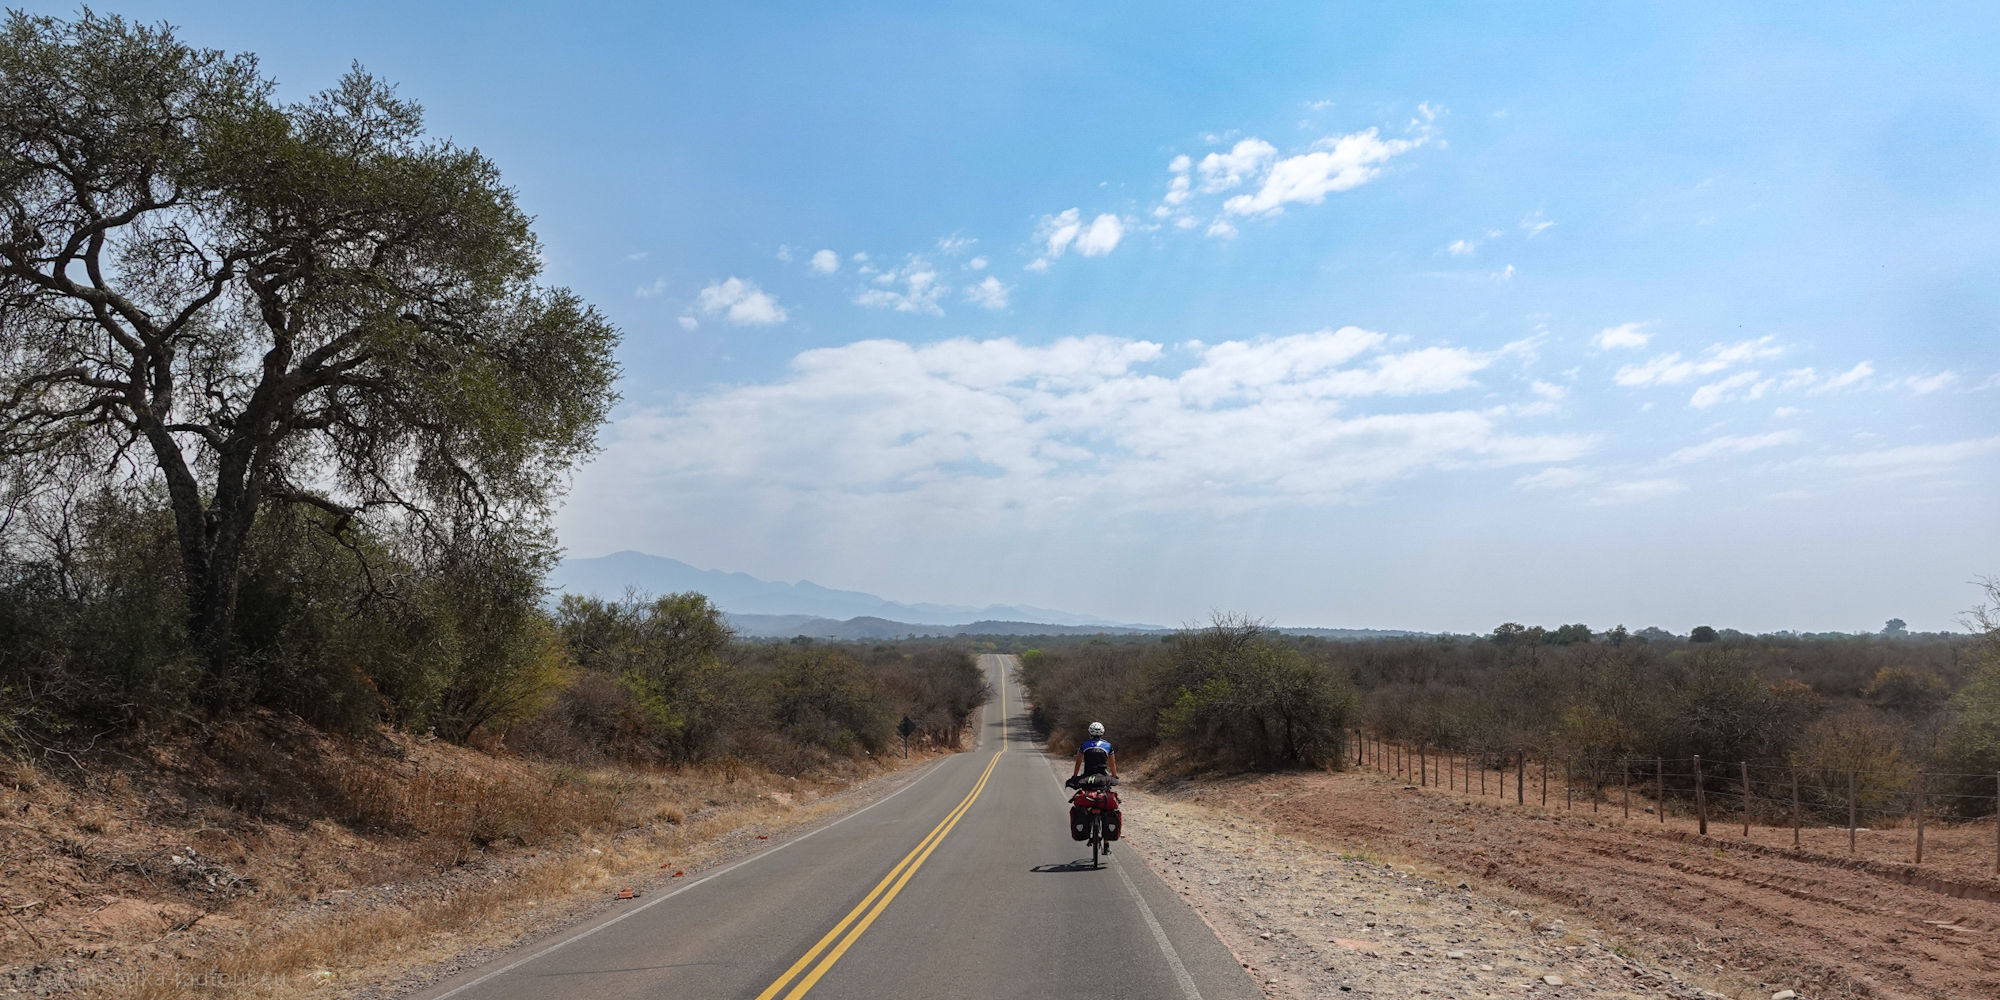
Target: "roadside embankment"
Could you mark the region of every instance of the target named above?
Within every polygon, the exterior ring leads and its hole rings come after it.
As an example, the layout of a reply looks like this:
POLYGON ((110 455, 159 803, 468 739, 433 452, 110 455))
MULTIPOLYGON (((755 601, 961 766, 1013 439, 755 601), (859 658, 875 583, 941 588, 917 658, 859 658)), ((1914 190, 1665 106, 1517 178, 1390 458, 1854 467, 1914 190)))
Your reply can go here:
POLYGON ((209 995, 222 986, 235 995, 283 998, 334 987, 347 995, 390 996, 609 905, 620 888, 645 892, 869 800, 906 780, 911 768, 939 754, 913 751, 910 759, 830 759, 810 773, 788 775, 730 763, 660 770, 562 767, 386 731, 364 739, 335 738, 282 715, 258 713, 188 740, 130 741, 110 751, 40 766, 13 764, 0 787, 0 987, 26 995, 170 998, 209 995))

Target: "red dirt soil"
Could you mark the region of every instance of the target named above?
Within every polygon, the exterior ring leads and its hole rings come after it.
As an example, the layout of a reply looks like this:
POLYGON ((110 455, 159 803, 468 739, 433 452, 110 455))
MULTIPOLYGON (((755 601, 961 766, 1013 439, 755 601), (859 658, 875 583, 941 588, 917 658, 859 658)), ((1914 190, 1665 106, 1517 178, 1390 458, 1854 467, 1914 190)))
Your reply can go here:
POLYGON ((1846 830, 1808 830, 1804 850, 1791 849, 1792 830, 1753 827, 1750 840, 1712 821, 1706 838, 1674 819, 1662 826, 1634 794, 1632 820, 1623 819, 1619 803, 1568 810, 1554 797, 1551 809, 1515 804, 1458 792, 1414 788, 1375 774, 1296 774, 1202 782, 1183 791, 1207 803, 1264 818, 1282 833, 1341 849, 1408 858, 1444 869, 1493 894, 1516 893, 1564 906, 1617 934, 1664 966, 1712 974, 1738 996, 1769 996, 1759 983, 1803 982, 1805 998, 1872 997, 1957 999, 2000 997, 2000 880, 1992 876, 1993 822, 1927 830, 1925 865, 1909 865, 1901 843, 1911 831, 1863 833, 1861 855, 1848 855, 1846 830))

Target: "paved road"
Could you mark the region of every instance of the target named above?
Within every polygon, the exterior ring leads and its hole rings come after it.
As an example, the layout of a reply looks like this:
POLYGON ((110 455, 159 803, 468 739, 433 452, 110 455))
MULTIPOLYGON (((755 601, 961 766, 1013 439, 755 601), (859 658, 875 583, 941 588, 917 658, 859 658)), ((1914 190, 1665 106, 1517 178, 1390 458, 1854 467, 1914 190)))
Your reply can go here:
POLYGON ((789 841, 670 894, 655 894, 422 992, 422 1000, 480 1000, 741 998, 747 1000, 1045 997, 1248 1000, 1262 995, 1204 923, 1137 858, 1119 850, 1102 869, 1090 870, 1087 847, 1068 839, 1064 792, 1030 739, 1021 694, 1010 675, 1015 658, 989 654, 980 660, 1000 696, 984 709, 980 749, 941 759, 901 791, 816 831, 789 841))

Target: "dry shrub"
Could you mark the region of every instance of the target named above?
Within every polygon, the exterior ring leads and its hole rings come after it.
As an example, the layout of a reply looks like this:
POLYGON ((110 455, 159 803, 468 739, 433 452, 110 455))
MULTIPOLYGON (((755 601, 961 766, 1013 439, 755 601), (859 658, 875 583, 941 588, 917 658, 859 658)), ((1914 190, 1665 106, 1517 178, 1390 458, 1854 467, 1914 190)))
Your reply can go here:
POLYGON ((476 774, 456 768, 399 774, 387 767, 363 767, 345 771, 336 781, 349 822, 357 826, 432 839, 461 848, 507 842, 530 846, 612 824, 618 816, 616 793, 586 775, 564 769, 476 774))

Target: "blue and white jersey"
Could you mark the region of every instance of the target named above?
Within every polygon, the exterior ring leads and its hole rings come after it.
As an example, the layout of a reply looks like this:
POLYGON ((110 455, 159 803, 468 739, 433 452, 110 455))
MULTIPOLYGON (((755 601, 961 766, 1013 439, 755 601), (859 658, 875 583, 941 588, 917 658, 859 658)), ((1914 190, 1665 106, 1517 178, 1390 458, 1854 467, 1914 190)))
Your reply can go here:
POLYGON ((1114 752, 1112 744, 1101 738, 1093 738, 1082 744, 1079 751, 1083 758, 1084 775, 1107 772, 1109 759, 1114 752))

